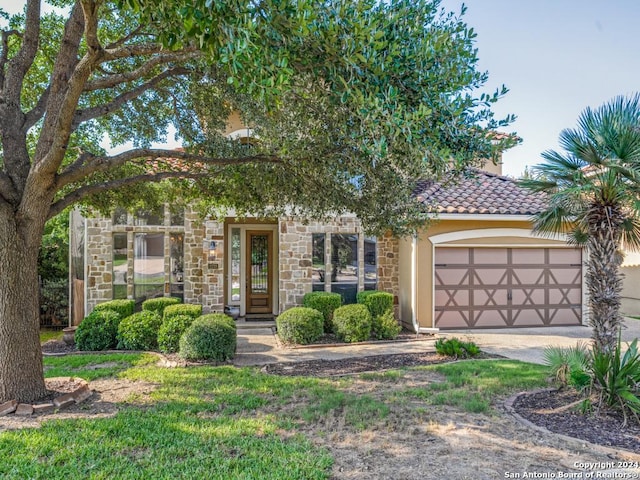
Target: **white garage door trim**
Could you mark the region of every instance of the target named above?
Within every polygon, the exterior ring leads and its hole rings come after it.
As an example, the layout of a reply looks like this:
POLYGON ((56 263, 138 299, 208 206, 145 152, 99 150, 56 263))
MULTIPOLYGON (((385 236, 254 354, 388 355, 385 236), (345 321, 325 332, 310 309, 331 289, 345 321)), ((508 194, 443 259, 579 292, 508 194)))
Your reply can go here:
MULTIPOLYGON (((431 322, 432 326, 437 328, 435 324, 436 316, 436 274, 435 263, 437 247, 478 248, 501 248, 505 249, 518 248, 535 248, 540 249, 559 248, 576 249, 572 246, 560 244, 556 246, 546 243, 523 243, 513 242, 507 245, 495 243, 462 244, 448 244, 458 240, 479 239, 507 237, 518 237, 532 239, 540 239, 540 237, 533 234, 530 229, 502 228, 500 229, 481 229, 453 232, 431 236, 429 240, 432 244, 431 284, 432 288, 431 297, 432 301, 431 322)), ((582 256, 583 269, 581 267, 581 323, 586 325, 587 319, 587 292, 585 282, 585 273, 584 262, 587 252, 583 249, 582 256)), ((566 240, 566 235, 557 235, 552 238, 545 238, 559 241, 566 240)))

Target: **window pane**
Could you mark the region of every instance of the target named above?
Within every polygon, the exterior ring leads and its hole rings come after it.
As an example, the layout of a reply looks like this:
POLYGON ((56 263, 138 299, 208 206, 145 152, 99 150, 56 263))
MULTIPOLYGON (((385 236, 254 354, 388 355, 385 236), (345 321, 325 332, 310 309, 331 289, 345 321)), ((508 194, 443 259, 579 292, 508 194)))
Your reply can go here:
POLYGON ((358 261, 357 234, 335 234, 331 236, 331 263, 332 267, 331 280, 331 291, 342 294, 344 304, 356 302, 358 276, 358 261))
POLYGON ((126 225, 127 223, 127 210, 121 207, 117 207, 114 211, 112 220, 114 225, 126 225))
POLYGON ((118 299, 127 298, 127 233, 115 233, 113 237, 113 298, 118 299))
POLYGON ((134 276, 135 294, 136 298, 157 296, 163 294, 164 280, 164 234, 160 233, 149 234, 145 233, 140 233, 135 235, 134 249, 134 276))
POLYGON ((376 237, 365 237, 364 242, 364 286, 365 290, 376 290, 377 284, 377 262, 376 241, 376 237))
POLYGON ((236 303, 240 301, 240 282, 241 260, 241 239, 240 228, 232 228, 231 233, 231 302, 236 303))
POLYGON ((153 226, 160 225, 164 225, 164 210, 162 206, 152 208, 144 209, 140 209, 135 212, 134 219, 134 224, 138 226, 153 225, 153 226))
POLYGON ((170 233, 170 249, 171 295, 179 298, 184 299, 184 248, 183 233, 170 233))
POLYGON ((312 234, 312 281, 313 291, 324 291, 325 275, 325 234, 312 234))
POLYGON ((170 226, 184 226, 184 206, 172 205, 170 207, 170 226))

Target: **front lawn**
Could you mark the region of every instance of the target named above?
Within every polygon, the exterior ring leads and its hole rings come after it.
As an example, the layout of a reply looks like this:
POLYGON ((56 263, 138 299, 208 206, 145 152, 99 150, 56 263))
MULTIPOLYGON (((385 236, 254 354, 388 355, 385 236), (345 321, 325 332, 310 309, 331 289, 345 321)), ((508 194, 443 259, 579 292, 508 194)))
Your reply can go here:
POLYGON ((155 366, 153 356, 145 354, 98 354, 45 358, 46 376, 74 376, 91 380, 111 378, 155 386, 144 401, 134 394, 120 404, 119 413, 107 418, 92 417, 58 420, 53 416, 39 428, 0 432, 0 477, 4 479, 42 478, 141 479, 205 478, 210 479, 318 479, 331 477, 333 459, 329 449, 313 440, 331 436, 331 422, 338 418, 342 428, 355 433, 386 428, 407 401, 419 404, 418 416, 444 403, 469 412, 489 411, 491 400, 517 390, 545 385, 544 367, 511 361, 473 361, 332 379, 267 375, 254 368, 217 367, 163 368, 155 366), (430 381, 422 387, 408 386, 417 376, 426 376, 439 381, 430 381))

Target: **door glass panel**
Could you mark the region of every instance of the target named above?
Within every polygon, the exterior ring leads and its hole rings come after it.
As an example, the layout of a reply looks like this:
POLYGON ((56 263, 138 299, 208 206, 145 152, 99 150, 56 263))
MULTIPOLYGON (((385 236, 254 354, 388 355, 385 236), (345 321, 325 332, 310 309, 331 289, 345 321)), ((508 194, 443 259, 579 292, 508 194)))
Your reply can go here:
POLYGON ((331 292, 341 293, 344 304, 356 303, 356 299, 358 279, 358 250, 357 246, 358 234, 331 234, 331 262, 332 266, 331 279, 331 292))
POLYGON ((268 293, 268 235, 251 235, 251 293, 253 294, 268 293))
POLYGON ((321 234, 312 234, 312 291, 325 291, 325 234, 321 234))

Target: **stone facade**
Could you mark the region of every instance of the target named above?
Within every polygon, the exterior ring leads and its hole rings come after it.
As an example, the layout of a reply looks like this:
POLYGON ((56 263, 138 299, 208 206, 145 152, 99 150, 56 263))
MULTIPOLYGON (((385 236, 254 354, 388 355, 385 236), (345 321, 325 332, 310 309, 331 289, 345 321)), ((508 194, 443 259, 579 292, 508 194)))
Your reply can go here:
MULTIPOLYGON (((188 210, 184 213, 184 226, 171 225, 167 208, 163 225, 134 225, 133 217, 129 215, 126 224, 115 226, 110 218, 95 217, 87 219, 86 240, 86 311, 90 312, 97 303, 111 300, 113 293, 113 235, 118 233, 127 235, 127 261, 126 290, 128 298, 134 298, 134 241, 136 233, 149 233, 164 234, 164 295, 171 295, 170 234, 183 234, 184 248, 183 252, 184 298, 185 303, 201 303, 205 312, 222 311, 229 302, 225 290, 228 286, 228 281, 225 277, 228 268, 226 251, 230 250, 229 241, 226 237, 233 219, 225 221, 208 220, 202 221, 196 212, 188 210)), ((325 234, 325 271, 331 271, 331 234, 358 234, 358 291, 364 290, 365 256, 365 239, 359 220, 353 216, 343 216, 325 222, 311 221, 307 222, 291 217, 279 218, 276 223, 255 222, 237 225, 251 225, 251 229, 271 229, 274 233, 274 266, 277 266, 273 279, 273 285, 277 290, 274 314, 301 304, 304 294, 312 291, 312 234, 325 234)), ((376 254, 378 290, 383 290, 398 296, 398 241, 389 234, 377 240, 376 254)), ((330 284, 326 281, 325 289, 330 289, 330 284)))

